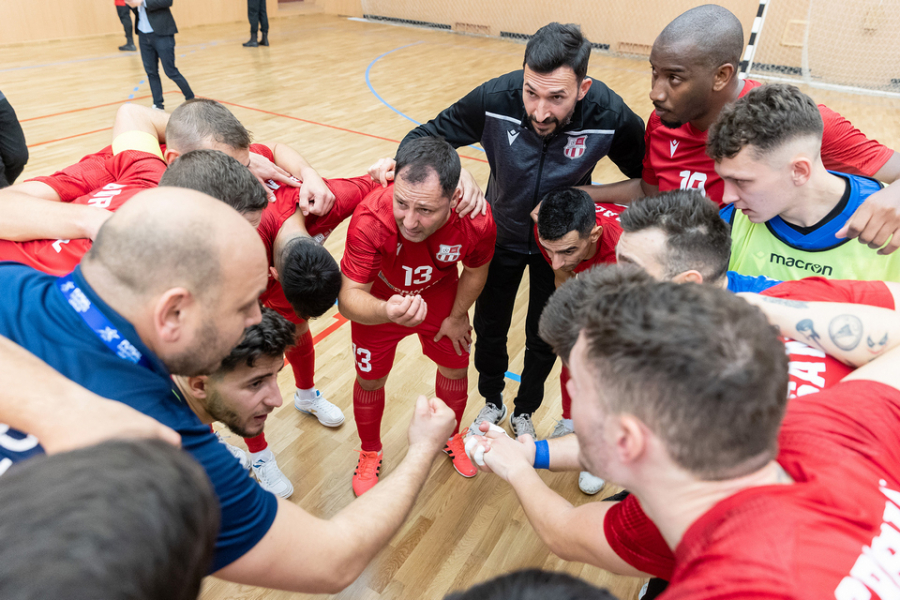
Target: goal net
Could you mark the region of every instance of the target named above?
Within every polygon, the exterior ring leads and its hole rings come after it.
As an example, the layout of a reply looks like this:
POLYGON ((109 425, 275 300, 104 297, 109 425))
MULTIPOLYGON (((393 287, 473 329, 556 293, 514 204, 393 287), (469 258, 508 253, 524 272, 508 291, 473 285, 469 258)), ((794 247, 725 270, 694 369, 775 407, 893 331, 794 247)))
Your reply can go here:
POLYGON ((896 0, 769 0, 748 68, 751 77, 771 80, 804 83, 814 87, 900 97, 900 44, 896 43, 900 29, 900 3, 896 0))

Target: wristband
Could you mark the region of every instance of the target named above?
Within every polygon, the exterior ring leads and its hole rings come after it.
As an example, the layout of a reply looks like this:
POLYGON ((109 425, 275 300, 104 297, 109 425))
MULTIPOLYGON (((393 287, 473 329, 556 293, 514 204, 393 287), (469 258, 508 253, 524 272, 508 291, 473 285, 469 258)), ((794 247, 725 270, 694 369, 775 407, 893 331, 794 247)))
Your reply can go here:
POLYGON ((539 469, 549 469, 549 449, 547 440, 540 440, 535 443, 535 449, 534 468, 539 469))

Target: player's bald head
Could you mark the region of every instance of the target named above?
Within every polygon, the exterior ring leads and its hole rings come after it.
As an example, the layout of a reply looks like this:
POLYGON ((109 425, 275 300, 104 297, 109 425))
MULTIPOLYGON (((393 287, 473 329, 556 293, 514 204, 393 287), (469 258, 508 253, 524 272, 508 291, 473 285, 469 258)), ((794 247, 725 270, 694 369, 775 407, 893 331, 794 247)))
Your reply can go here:
POLYGON ((92 248, 82 260, 87 268, 100 266, 111 276, 116 286, 133 297, 148 297, 174 287, 183 287, 199 296, 215 293, 225 278, 225 271, 243 252, 252 256, 262 253, 262 246, 254 230, 234 209, 207 195, 193 190, 170 187, 162 187, 140 192, 114 214, 101 228, 92 248))
POLYGON ((720 6, 710 4, 693 8, 683 13, 667 25, 654 42, 654 50, 676 49, 688 55, 694 63, 712 69, 725 64, 732 64, 737 71, 743 47, 743 27, 737 17, 727 9, 720 6))

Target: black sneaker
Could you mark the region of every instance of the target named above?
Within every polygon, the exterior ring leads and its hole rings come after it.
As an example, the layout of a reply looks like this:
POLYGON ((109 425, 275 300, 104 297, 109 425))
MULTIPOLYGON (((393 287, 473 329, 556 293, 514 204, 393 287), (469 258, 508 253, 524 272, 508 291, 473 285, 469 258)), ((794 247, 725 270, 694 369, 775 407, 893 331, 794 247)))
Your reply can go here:
POLYGON ((259 42, 255 38, 251 38, 249 41, 242 44, 245 47, 257 47, 259 46, 259 42))
POLYGON ((118 50, 123 51, 135 51, 137 50, 136 46, 132 43, 128 43, 126 44, 118 47, 118 50))

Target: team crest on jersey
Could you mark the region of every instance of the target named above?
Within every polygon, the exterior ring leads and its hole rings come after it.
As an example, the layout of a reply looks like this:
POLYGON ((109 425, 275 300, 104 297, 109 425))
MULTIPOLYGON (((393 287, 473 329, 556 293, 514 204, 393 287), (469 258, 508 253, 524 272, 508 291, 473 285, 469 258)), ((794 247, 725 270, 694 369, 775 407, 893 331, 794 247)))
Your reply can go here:
POLYGON ((449 245, 441 244, 438 252, 435 257, 440 261, 445 262, 454 262, 460 259, 462 244, 454 245, 449 245))
POLYGON ((570 159, 576 159, 581 157, 585 152, 585 144, 587 136, 583 135, 584 136, 572 137, 570 136, 566 145, 564 148, 564 155, 570 159))

